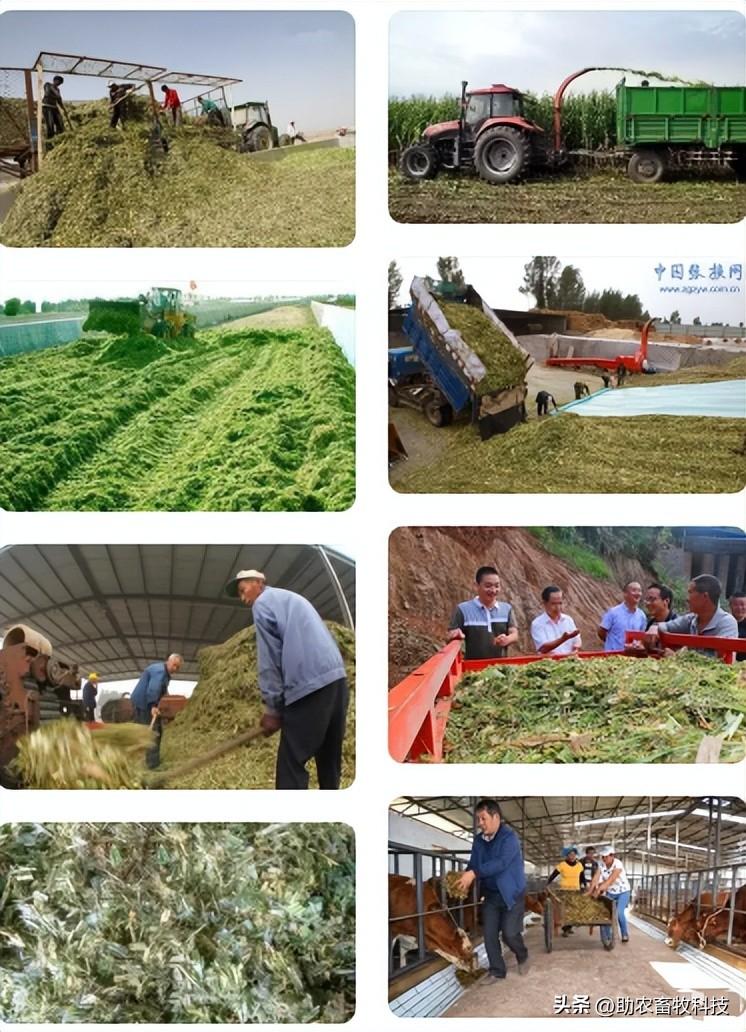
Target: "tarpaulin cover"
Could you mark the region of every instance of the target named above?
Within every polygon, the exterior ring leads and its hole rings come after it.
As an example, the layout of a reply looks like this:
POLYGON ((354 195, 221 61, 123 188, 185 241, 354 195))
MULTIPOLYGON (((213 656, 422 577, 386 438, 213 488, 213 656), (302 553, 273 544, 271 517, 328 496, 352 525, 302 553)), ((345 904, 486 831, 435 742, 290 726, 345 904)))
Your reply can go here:
POLYGON ((699 384, 693 383, 637 388, 609 389, 599 391, 586 398, 574 401, 559 410, 581 416, 602 417, 617 417, 651 415, 712 416, 727 418, 746 418, 746 379, 710 382, 699 384))
POLYGON ((311 306, 313 314, 319 326, 326 327, 332 334, 336 342, 345 354, 351 365, 355 366, 355 310, 340 306, 312 301, 311 306))

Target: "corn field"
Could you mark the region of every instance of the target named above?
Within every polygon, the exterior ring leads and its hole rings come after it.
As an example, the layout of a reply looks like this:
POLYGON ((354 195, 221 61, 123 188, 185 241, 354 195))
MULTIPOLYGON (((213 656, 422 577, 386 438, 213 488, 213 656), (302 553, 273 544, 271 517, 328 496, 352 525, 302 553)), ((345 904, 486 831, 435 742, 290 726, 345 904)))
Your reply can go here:
MULTIPOLYGON (((595 91, 566 98, 563 105, 563 134, 566 146, 570 149, 597 149, 612 146, 616 143, 616 104, 614 94, 604 91, 595 91)), ((414 96, 409 98, 395 97, 389 100, 389 151, 398 152, 418 139, 427 125, 459 117, 459 98, 456 94, 437 97, 414 96)), ((548 94, 539 95, 525 94, 525 115, 550 133, 552 125, 552 96, 548 94)))

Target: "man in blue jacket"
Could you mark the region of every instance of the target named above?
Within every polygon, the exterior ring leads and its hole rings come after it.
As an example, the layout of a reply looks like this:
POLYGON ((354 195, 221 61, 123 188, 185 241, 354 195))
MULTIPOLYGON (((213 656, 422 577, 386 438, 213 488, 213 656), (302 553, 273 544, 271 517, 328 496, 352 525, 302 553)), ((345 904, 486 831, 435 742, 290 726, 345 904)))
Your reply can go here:
POLYGON ((276 789, 308 789, 307 763, 314 757, 320 789, 338 789, 341 780, 343 743, 345 733, 348 692, 344 662, 333 636, 318 613, 308 600, 295 592, 266 586, 265 576, 257 570, 241 570, 226 587, 226 593, 252 608, 256 635, 258 683, 265 710, 260 722, 266 737, 281 730, 276 766, 276 789))
POLYGON ((494 799, 481 799, 476 806, 476 820, 480 832, 474 839, 469 864, 459 883, 467 891, 477 877, 479 881, 479 892, 482 897, 482 919, 484 938, 489 964, 489 974, 482 984, 489 984, 506 977, 506 969, 501 946, 501 939, 515 955, 518 963, 518 972, 521 976, 528 971, 528 952, 522 937, 526 885, 521 847, 515 831, 503 822, 499 804, 494 799))
POLYGON ((171 677, 180 670, 182 663, 182 656, 172 653, 165 662, 155 662, 146 667, 132 693, 130 700, 134 708, 136 723, 151 726, 154 734, 154 745, 146 752, 146 764, 149 769, 154 769, 160 764, 160 746, 162 731, 159 704, 162 697, 167 694, 171 677))

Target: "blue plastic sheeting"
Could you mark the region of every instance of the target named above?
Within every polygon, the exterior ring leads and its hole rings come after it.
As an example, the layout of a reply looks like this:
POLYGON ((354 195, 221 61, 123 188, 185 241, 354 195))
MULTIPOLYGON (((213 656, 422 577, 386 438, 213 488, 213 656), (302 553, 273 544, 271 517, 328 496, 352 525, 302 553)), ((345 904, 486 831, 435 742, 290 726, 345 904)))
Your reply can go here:
POLYGON ((312 301, 311 308, 318 325, 325 327, 331 332, 335 340, 344 353, 351 365, 355 366, 355 309, 312 301))
POLYGON ((581 416, 600 417, 627 417, 647 415, 714 416, 726 418, 746 418, 746 380, 729 380, 698 384, 692 383, 640 388, 607 389, 599 391, 589 397, 571 402, 559 410, 581 416))

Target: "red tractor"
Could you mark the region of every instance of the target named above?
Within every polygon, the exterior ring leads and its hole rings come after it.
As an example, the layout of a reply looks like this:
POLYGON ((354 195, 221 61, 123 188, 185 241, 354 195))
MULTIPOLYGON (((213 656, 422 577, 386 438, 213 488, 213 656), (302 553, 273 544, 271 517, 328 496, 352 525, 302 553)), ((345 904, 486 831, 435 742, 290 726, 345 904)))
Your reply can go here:
POLYGON ((546 164, 546 138, 542 128, 523 116, 523 95, 517 90, 503 84, 494 84, 490 87, 466 91, 467 82, 463 81, 459 119, 428 126, 424 131, 422 140, 403 151, 400 160, 400 171, 410 179, 422 180, 434 177, 441 168, 451 170, 474 168, 481 179, 493 184, 504 184, 517 179, 532 165, 546 164))

